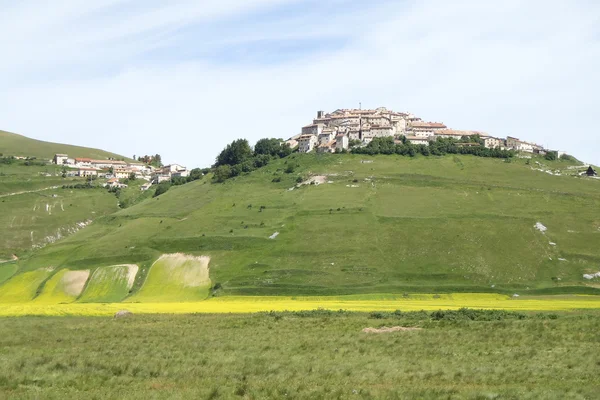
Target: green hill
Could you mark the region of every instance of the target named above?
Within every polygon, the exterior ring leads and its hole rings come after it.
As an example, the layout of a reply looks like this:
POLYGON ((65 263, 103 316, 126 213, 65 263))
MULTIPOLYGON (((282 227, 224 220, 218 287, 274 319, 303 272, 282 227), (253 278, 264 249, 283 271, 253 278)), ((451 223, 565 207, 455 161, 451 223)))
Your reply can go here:
MULTIPOLYGON (((85 270, 134 263, 141 267, 132 290, 132 301, 162 300, 161 279, 176 296, 186 292, 174 283, 164 281, 168 275, 151 265, 164 254, 179 253, 210 257, 209 276, 216 295, 331 295, 338 294, 471 292, 528 293, 596 293, 598 282, 583 279, 583 274, 600 271, 600 180, 576 177, 566 161, 479 158, 471 156, 424 157, 337 155, 295 155, 218 185, 206 179, 171 188, 167 193, 96 220, 90 227, 34 253, 31 257, 19 261, 20 271, 4 284, 9 285, 24 272, 50 267, 85 270), (295 187, 297 181, 310 179, 323 183, 295 187), (539 170, 562 170, 560 177, 539 170)), ((199 289, 186 298, 201 298, 204 289, 199 289)))
POLYGON ((100 159, 106 159, 111 158, 128 160, 127 158, 117 154, 97 149, 57 143, 43 141, 29 138, 21 135, 0 130, 0 154, 7 156, 18 156, 35 157, 41 159, 52 159, 56 153, 65 153, 72 157, 76 157, 100 159))

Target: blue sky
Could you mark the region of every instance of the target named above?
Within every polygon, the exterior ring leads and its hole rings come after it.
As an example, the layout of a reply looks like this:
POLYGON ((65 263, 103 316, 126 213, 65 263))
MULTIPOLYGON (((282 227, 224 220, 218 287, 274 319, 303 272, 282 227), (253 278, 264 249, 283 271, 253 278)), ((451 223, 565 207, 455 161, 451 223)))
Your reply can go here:
POLYGON ((253 142, 262 137, 290 137, 312 119, 318 109, 331 110, 359 105, 413 112, 426 120, 443 121, 452 128, 481 130, 497 136, 514 136, 565 151, 600 165, 600 142, 596 121, 600 80, 600 2, 589 0, 506 1, 456 0, 353 1, 345 0, 171 0, 59 0, 43 5, 33 0, 0 0, 0 128, 40 139, 98 147, 130 156, 160 152, 167 162, 180 162, 192 167, 210 165, 220 149, 233 139, 244 137, 253 142))

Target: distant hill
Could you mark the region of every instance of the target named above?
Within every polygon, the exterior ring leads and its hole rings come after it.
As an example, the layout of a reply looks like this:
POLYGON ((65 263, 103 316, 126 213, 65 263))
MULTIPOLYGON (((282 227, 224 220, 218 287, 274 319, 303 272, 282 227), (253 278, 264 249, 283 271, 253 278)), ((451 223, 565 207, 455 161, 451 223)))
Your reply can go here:
MULTIPOLYGON (((210 184, 209 178, 175 187, 160 196, 95 220, 91 226, 19 260, 19 270, 12 285, 20 285, 19 274, 49 267, 88 270, 132 263, 141 268, 130 295, 133 302, 139 292, 148 297, 151 281, 164 280, 152 264, 164 254, 180 253, 210 257, 209 278, 219 295, 311 295, 485 292, 514 293, 597 293, 597 283, 582 276, 599 271, 600 220, 597 211, 600 204, 600 181, 576 176, 578 169, 569 161, 547 161, 540 157, 507 160, 469 156, 418 157, 315 154, 296 154, 220 184, 210 184), (319 183, 296 187, 296 182, 309 179, 319 183)), ((169 290, 181 297, 193 285, 183 282, 169 290)), ((120 297, 124 289, 121 281, 113 296, 120 297)), ((206 288, 198 286, 198 297, 206 296, 206 288)), ((168 296, 160 290, 153 296, 168 296)))
POLYGON ((100 159, 104 159, 111 158, 128 160, 128 158, 117 154, 98 149, 77 146, 43 141, 29 138, 25 136, 0 130, 0 153, 10 156, 26 156, 47 159, 52 159, 56 153, 65 153, 72 157, 82 157, 100 159))

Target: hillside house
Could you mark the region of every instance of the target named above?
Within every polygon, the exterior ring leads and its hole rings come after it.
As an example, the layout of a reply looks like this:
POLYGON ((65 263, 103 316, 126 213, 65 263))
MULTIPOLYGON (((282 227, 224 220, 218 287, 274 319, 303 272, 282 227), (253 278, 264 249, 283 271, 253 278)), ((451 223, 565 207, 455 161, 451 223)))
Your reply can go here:
POLYGON ((335 151, 336 145, 336 141, 334 140, 330 140, 330 141, 326 143, 320 144, 317 147, 317 152, 320 153, 334 153, 335 151))
POLYGON ((313 150, 317 143, 317 137, 316 135, 312 135, 306 134, 308 135, 303 135, 298 138, 298 151, 302 153, 307 153, 313 150))
POLYGON ((335 131, 334 130, 330 128, 325 128, 318 136, 318 144, 319 146, 330 142, 334 139, 335 135, 335 131))
POLYGON ((94 168, 84 167, 79 167, 77 172, 77 176, 82 177, 97 176, 98 174, 98 170, 94 168))
POLYGON ((543 146, 538 145, 534 143, 520 140, 520 139, 508 136, 506 140, 506 147, 513 150, 527 152, 531 153, 538 152, 538 153, 543 150, 543 146))
POLYGON ((413 136, 406 136, 407 141, 414 145, 424 145, 429 146, 429 140, 428 138, 413 136))
POLYGON ((504 146, 504 141, 501 139, 493 137, 485 137, 484 139, 483 137, 484 145, 487 148, 503 148, 504 146))
POLYGON ((591 167, 593 166, 589 166, 585 174, 587 175, 585 176, 597 176, 597 172, 591 167))
POLYGON ((325 126, 324 124, 320 123, 316 124, 312 124, 302 127, 302 135, 320 135, 323 130, 325 126))
POLYGON ((67 164, 68 156, 67 154, 55 154, 54 158, 53 159, 53 163, 57 165, 62 165, 67 164))
POLYGON ((113 175, 118 179, 128 179, 133 172, 134 174, 134 171, 130 169, 126 168, 113 168, 113 175))
POLYGON ((75 164, 80 167, 91 167, 91 161, 93 161, 89 158, 75 158, 75 164))
POLYGON ((349 149, 349 137, 343 134, 338 134, 336 137, 336 150, 340 151, 349 149))
POLYGON ((415 121, 410 124, 407 130, 412 136, 419 137, 425 137, 434 136, 438 132, 448 128, 445 124, 437 122, 431 122, 415 121))

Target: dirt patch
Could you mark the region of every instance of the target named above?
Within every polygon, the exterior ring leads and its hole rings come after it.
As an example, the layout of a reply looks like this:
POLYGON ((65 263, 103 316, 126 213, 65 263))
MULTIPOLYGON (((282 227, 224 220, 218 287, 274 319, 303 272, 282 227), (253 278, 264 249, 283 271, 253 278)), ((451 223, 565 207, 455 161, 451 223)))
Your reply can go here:
POLYGON ((164 254, 156 261, 163 263, 166 267, 172 271, 179 270, 178 272, 183 280, 184 286, 189 287, 198 287, 210 282, 209 277, 209 267, 210 257, 206 256, 193 256, 180 253, 176 253, 172 254, 164 254))
POLYGON ((327 176, 323 175, 316 175, 318 176, 313 176, 301 183, 299 186, 302 185, 308 185, 313 184, 317 185, 326 183, 327 181, 327 176))
POLYGON ((90 274, 90 270, 85 270, 81 271, 72 271, 66 272, 63 276, 61 280, 61 284, 65 293, 71 296, 79 296, 82 292, 84 288, 86 282, 90 274))
POLYGON ((394 332, 415 331, 422 330, 422 328, 412 327, 406 327, 397 326, 393 327, 386 327, 376 328, 368 327, 363 329, 362 332, 365 333, 389 333, 394 332))

